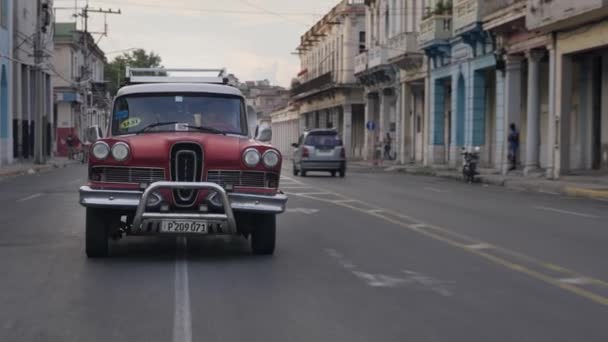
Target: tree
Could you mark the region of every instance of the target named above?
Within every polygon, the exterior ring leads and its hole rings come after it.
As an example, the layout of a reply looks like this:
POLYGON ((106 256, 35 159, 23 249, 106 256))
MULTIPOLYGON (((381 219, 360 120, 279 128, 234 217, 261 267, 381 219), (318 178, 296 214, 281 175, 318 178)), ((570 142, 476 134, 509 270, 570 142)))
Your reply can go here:
POLYGON ((105 78, 108 82, 108 89, 112 95, 115 95, 125 78, 127 66, 141 68, 150 68, 161 67, 162 60, 160 56, 151 51, 149 53, 142 49, 138 49, 128 53, 124 53, 105 65, 105 78))

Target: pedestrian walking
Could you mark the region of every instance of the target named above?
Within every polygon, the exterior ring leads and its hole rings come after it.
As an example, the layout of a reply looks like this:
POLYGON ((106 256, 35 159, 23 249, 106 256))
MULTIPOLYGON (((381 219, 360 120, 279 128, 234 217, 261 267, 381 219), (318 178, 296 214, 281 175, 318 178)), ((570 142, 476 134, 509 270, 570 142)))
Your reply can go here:
POLYGON ((67 137, 66 138, 66 144, 68 151, 68 159, 71 160, 74 158, 75 148, 75 138, 72 133, 69 133, 67 137))
POLYGON ((510 130, 508 138, 509 152, 508 159, 509 157, 510 166, 509 171, 515 170, 517 167, 517 157, 519 152, 520 140, 520 135, 515 124, 513 122, 510 126, 510 130))
POLYGON ((384 159, 391 160, 392 160, 391 152, 392 150, 392 139, 389 132, 387 132, 385 137, 384 140, 384 159))

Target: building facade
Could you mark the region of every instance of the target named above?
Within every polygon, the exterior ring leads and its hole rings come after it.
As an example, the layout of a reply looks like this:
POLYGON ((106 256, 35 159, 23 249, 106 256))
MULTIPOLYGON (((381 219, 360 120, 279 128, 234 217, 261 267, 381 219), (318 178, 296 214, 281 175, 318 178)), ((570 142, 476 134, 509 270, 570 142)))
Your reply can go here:
POLYGON ((547 175, 551 178, 557 178, 561 175, 580 171, 601 170, 608 170, 608 0, 587 0, 577 1, 557 0, 549 3, 538 0, 527 0, 526 23, 528 29, 544 33, 549 37, 548 49, 549 86, 550 108, 546 123, 541 123, 541 130, 546 131, 546 143, 547 175))
POLYGON ((13 109, 12 96, 12 46, 13 42, 12 37, 13 27, 12 12, 13 0, 0 0, 0 166, 13 162, 13 145, 12 138, 13 134, 12 127, 12 113, 13 109))
POLYGON ((103 52, 96 44, 91 35, 78 31, 75 23, 56 23, 54 33, 54 54, 52 63, 55 73, 52 79, 52 86, 54 90, 55 114, 57 125, 56 134, 57 154, 61 156, 67 156, 66 138, 70 134, 78 136, 81 140, 85 140, 85 130, 92 126, 100 126, 104 132, 107 128, 111 101, 105 86, 104 75, 105 56, 103 52), (86 53, 82 43, 84 39, 88 40, 88 49, 86 53))
POLYGON ((285 106, 270 113, 271 121, 271 126, 273 131, 272 144, 280 151, 283 156, 284 160, 290 160, 293 156, 293 149, 292 144, 297 142, 300 132, 300 120, 298 111, 291 106, 285 106))
POLYGON ((53 72, 52 66, 49 62, 54 52, 52 30, 53 15, 52 11, 53 1, 43 1, 44 7, 38 8, 36 1, 15 1, 13 15, 14 21, 13 46, 13 80, 12 84, 13 92, 13 137, 14 157, 23 160, 33 158, 35 153, 35 144, 43 143, 42 152, 48 157, 55 151, 54 136, 56 122, 52 114, 53 110, 51 79, 53 72), (35 62, 35 39, 38 21, 41 25, 41 56, 42 64, 39 69, 35 62), (40 84, 40 93, 36 93, 36 83, 40 84), (40 131, 36 130, 37 125, 42 125, 44 129, 40 131), (42 136, 37 135, 42 132, 42 136))
POLYGON ((418 46, 418 38, 422 14, 427 2, 423 0, 369 0, 365 1, 366 9, 365 49, 355 58, 355 71, 358 78, 365 87, 366 158, 370 158, 375 148, 388 136, 394 142, 392 156, 403 163, 423 161, 425 153, 424 135, 425 129, 425 109, 424 104, 426 67, 423 55, 418 46))
POLYGON ((363 99, 363 88, 355 76, 355 58, 365 47, 365 7, 362 0, 342 0, 308 31, 301 38, 300 44, 297 49, 301 64, 301 70, 291 90, 291 102, 300 115, 300 130, 319 128, 334 128, 341 134, 348 158, 362 158, 364 154, 365 103, 363 99))

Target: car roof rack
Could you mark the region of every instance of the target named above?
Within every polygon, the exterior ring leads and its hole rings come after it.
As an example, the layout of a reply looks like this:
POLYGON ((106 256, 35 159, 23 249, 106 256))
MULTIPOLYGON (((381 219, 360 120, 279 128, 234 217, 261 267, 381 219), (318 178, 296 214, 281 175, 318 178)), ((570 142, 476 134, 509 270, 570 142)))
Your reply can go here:
POLYGON ((229 82, 225 68, 219 69, 196 69, 162 68, 138 68, 126 67, 126 84, 130 85, 137 84, 162 83, 197 83, 216 84, 227 85, 229 82), (214 74, 218 76, 200 76, 200 74, 214 74), (175 74, 184 74, 180 76, 175 74))

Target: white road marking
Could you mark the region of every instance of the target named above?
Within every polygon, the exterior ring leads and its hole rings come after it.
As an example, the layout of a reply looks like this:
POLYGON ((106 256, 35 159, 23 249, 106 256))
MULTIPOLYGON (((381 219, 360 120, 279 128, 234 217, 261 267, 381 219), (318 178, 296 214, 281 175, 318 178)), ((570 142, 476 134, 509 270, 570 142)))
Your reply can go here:
POLYGON ((436 188, 428 187, 423 188, 428 191, 430 191, 440 193, 446 193, 449 191, 445 190, 444 190, 436 188))
POLYGON ((42 196, 44 194, 38 193, 37 193, 30 196, 17 200, 17 202, 23 202, 31 200, 42 196))
POLYGON ((74 180, 69 182, 68 184, 71 185, 82 183, 84 181, 81 179, 76 179, 74 180))
POLYGON ((582 277, 579 277, 575 278, 565 278, 559 279, 559 282, 572 285, 586 285, 592 283, 592 282, 590 279, 582 277))
POLYGON ((289 213, 300 213, 308 215, 310 215, 318 213, 321 210, 317 209, 301 208, 288 208, 287 211, 289 213))
POLYGON ((384 212, 384 210, 380 209, 372 209, 367 211, 370 213, 375 214, 379 214, 384 212))
POLYGON ((307 189, 311 189, 310 187, 297 185, 293 186, 289 185, 285 186, 281 186, 280 188, 283 190, 290 190, 307 189))
POLYGON ((560 193, 544 190, 539 190, 539 193, 547 194, 552 195, 560 195, 560 193))
POLYGON ((492 249, 493 247, 493 246, 488 244, 482 243, 478 244, 475 244, 466 246, 466 248, 474 250, 483 250, 492 249))
POLYGON ((303 196, 317 196, 330 195, 330 193, 326 192, 306 192, 302 193, 293 193, 294 195, 303 196))
POLYGON ((330 202, 337 204, 352 203, 356 202, 360 202, 359 200, 349 199, 345 199, 343 200, 333 200, 330 202))
POLYGON ((174 305, 174 315, 173 338, 173 342, 192 342, 192 327, 189 292, 189 286, 187 256, 187 239, 184 237, 179 237, 176 239, 177 249, 175 275, 175 282, 174 286, 175 290, 174 305))
POLYGON ((534 208, 541 210, 549 211, 564 214, 588 218, 593 218, 595 219, 600 218, 599 216, 583 213, 578 212, 559 209, 548 207, 541 206, 537 206, 534 208))

